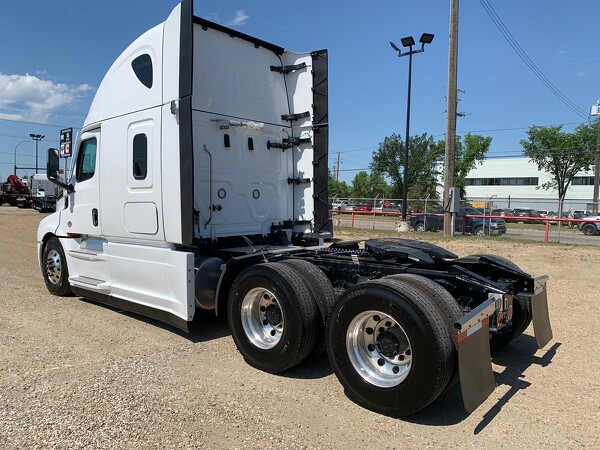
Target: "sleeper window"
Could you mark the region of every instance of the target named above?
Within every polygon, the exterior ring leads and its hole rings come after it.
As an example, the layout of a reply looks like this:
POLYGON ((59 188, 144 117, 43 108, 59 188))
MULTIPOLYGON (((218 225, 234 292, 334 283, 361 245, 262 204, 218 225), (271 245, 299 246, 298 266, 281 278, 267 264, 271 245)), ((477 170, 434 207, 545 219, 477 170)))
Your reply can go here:
POLYGON ((153 84, 153 73, 152 60, 149 54, 144 54, 135 58, 131 63, 133 71, 141 83, 148 88, 151 88, 153 84))

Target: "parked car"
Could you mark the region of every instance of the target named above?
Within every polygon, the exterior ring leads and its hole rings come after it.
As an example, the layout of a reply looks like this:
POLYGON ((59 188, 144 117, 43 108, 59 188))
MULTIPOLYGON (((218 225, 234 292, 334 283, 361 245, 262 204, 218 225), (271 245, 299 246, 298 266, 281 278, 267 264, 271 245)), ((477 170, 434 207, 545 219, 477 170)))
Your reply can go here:
MULTIPOLYGON (((500 236, 506 233, 506 225, 503 219, 475 217, 466 217, 469 216, 483 216, 483 212, 477 209, 469 207, 461 207, 454 222, 455 233, 462 233, 480 236, 491 235, 500 236)), ((411 226, 416 232, 429 231, 439 231, 443 230, 444 214, 443 208, 440 207, 435 214, 412 213, 410 217, 411 226)))
MULTIPOLYGON (((546 219, 551 219, 558 218, 558 213, 556 212, 552 212, 548 214, 547 213, 546 219)), ((549 224, 552 225, 557 225, 558 221, 556 220, 549 220, 549 224)), ((565 218, 567 218, 567 214, 565 213, 563 213, 562 217, 565 218)))
POLYGON ((515 208, 514 211, 516 217, 524 218, 521 220, 516 218, 516 222, 531 223, 537 224, 544 223, 544 221, 540 220, 542 217, 538 211, 534 209, 528 208, 515 208), (534 219, 538 218, 538 220, 534 219))
MULTIPOLYGON (((490 214, 491 215, 493 216, 510 217, 515 215, 514 210, 508 208, 504 208, 502 209, 493 209, 490 214)), ((512 219, 504 218, 505 222, 509 223, 510 222, 516 222, 514 221, 516 220, 512 219)))
POLYGON ((350 203, 349 200, 345 199, 336 199, 338 200, 334 200, 332 204, 332 210, 340 210, 345 209, 345 207, 349 206, 350 203))
POLYGON ((556 214, 556 212, 551 210, 547 210, 548 209, 544 210, 537 210, 541 217, 545 218, 549 215, 554 214, 556 214))
POLYGON ((382 210, 382 212, 391 213, 401 213, 401 207, 399 206, 384 206, 382 210))
POLYGON ((600 235, 600 214, 595 216, 586 216, 586 222, 577 222, 577 228, 583 232, 587 236, 600 235))
POLYGON ((367 212, 373 211, 372 210, 372 205, 368 204, 359 204, 354 207, 354 211, 367 212))

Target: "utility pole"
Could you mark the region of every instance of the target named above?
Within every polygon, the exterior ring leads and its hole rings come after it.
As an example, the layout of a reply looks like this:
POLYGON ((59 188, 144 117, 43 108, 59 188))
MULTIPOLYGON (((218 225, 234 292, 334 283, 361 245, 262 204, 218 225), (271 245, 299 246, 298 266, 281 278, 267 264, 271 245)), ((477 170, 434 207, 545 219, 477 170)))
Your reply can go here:
POLYGON ((596 158, 594 172, 594 185, 593 192, 592 207, 594 214, 598 214, 599 204, 598 206, 599 197, 600 175, 600 99, 598 102, 592 106, 590 115, 594 117, 598 117, 597 128, 598 126, 598 131, 596 147, 596 158))
POLYGON ((454 186, 455 154, 457 106, 457 71, 458 49, 458 30, 459 8, 459 0, 451 0, 450 17, 449 53, 448 76, 447 113, 447 124, 445 144, 444 185, 443 197, 444 213, 444 236, 451 236, 453 231, 452 226, 452 214, 446 210, 449 205, 449 198, 450 188, 454 186))
POLYGON ((340 163, 340 152, 337 153, 336 166, 336 172, 335 170, 336 176, 336 181, 339 181, 339 177, 340 163))
POLYGON ((600 117, 599 115, 597 124, 598 130, 596 148, 596 158, 594 172, 594 178, 593 199, 593 203, 592 207, 594 214, 598 213, 599 192, 600 180, 600 117))

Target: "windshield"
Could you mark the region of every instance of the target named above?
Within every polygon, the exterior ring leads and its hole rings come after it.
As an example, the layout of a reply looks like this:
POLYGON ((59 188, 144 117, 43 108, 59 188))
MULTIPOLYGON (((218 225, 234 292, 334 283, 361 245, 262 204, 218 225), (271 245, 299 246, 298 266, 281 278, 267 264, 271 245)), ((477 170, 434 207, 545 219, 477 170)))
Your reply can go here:
POLYGON ((462 208, 464 214, 473 215, 483 215, 483 213, 481 211, 474 208, 468 207, 464 207, 466 208, 462 208))

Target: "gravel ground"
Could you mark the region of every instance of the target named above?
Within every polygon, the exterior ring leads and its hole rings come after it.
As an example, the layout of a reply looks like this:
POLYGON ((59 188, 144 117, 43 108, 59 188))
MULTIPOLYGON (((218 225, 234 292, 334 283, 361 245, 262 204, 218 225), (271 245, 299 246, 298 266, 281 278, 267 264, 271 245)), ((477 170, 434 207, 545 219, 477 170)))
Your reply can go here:
POLYGON ((441 244, 458 254, 493 253, 509 258, 532 274, 550 274, 549 301, 555 339, 543 350, 537 350, 531 329, 493 358, 497 389, 470 417, 463 411, 459 388, 454 387, 421 412, 402 421, 379 415, 357 406, 345 394, 325 358, 314 360, 279 376, 262 373, 245 364, 232 341, 225 321, 206 313, 195 322, 193 332, 187 335, 160 323, 74 297, 58 298, 47 293, 35 257, 36 226, 43 214, 2 205, 0 217, 0 449, 47 448, 186 448, 337 449, 510 448, 531 449, 600 448, 600 368, 596 313, 599 248, 515 242, 471 238, 448 241, 441 244))

